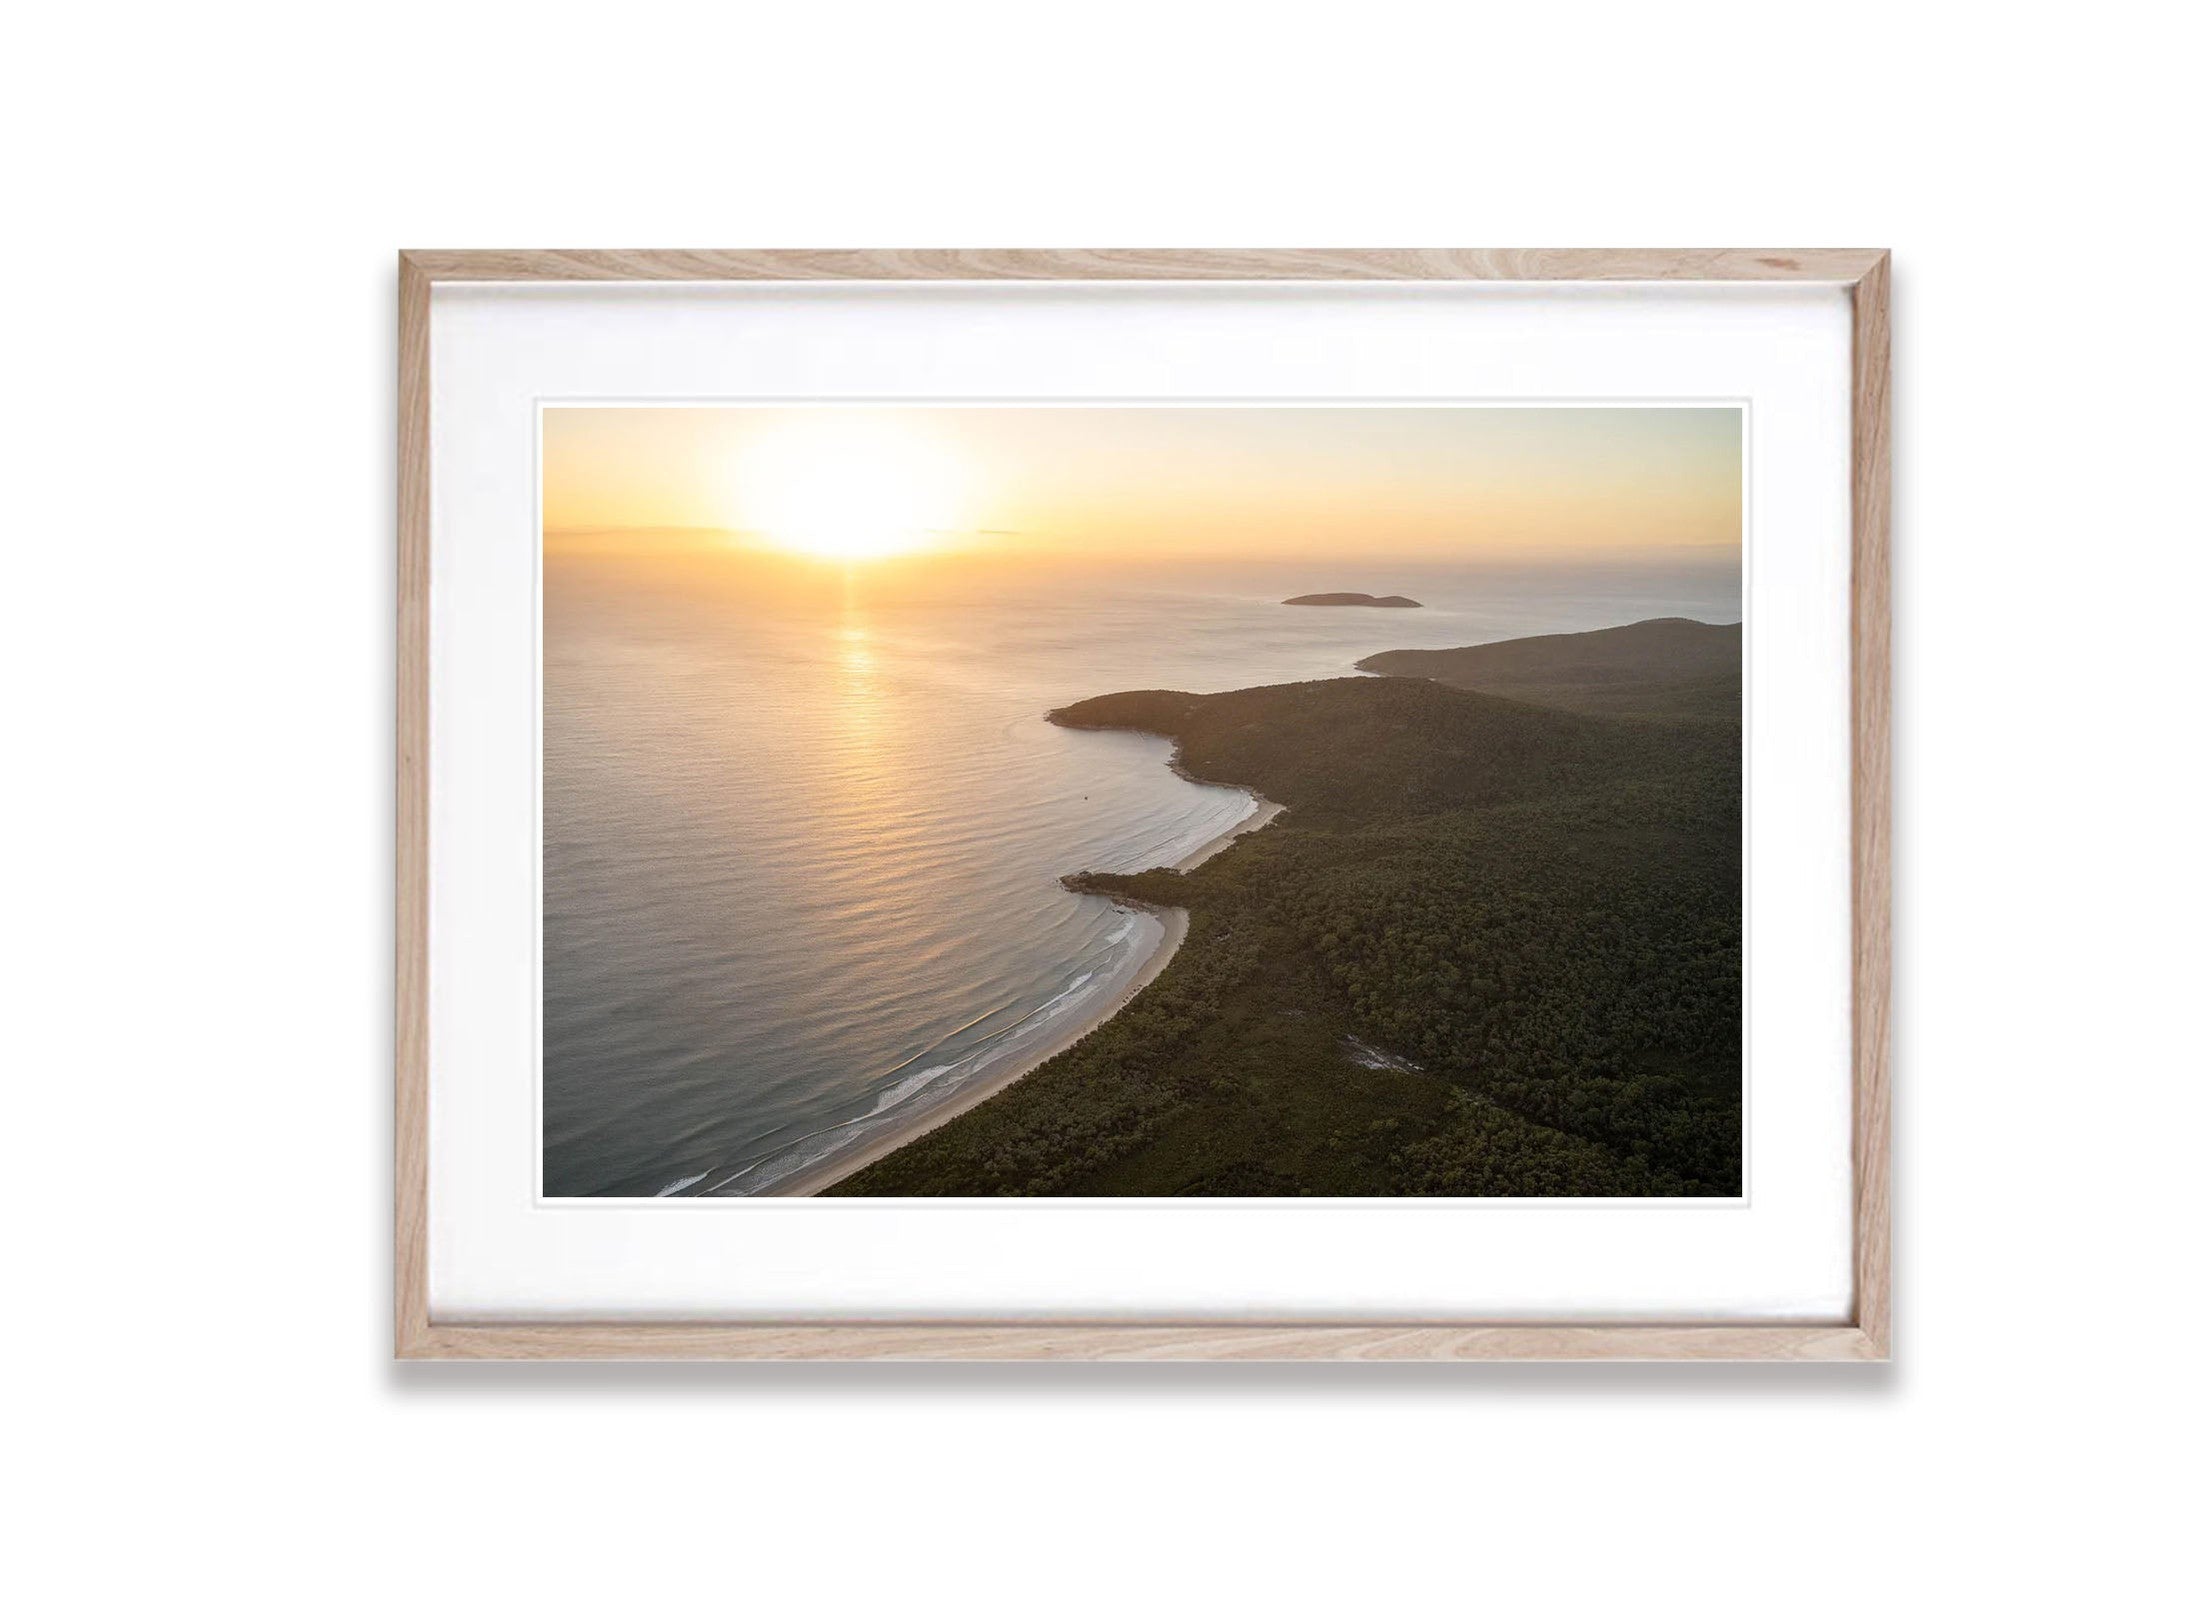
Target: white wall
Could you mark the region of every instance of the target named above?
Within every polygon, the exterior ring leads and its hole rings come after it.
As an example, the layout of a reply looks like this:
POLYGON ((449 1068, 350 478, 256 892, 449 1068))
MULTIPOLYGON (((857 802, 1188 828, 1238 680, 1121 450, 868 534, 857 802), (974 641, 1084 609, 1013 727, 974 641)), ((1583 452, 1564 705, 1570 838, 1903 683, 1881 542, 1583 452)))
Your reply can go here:
POLYGON ((2029 28, 2009 13, 1909 5, 1247 6, 660 6, 41 7, 11 23, 5 422, 6 884, 5 1161, 14 1285, 9 1452, 29 1474, 11 1554, 55 1562, 33 1593, 213 1578, 239 1594, 388 1581, 408 1592, 902 1591, 939 1572, 971 1590, 1227 1592, 1446 1587, 1840 1591, 1878 1582, 2123 1587, 2167 1548, 2171 1462, 2184 1452, 2191 1081, 2192 316, 2184 60, 2136 6, 2101 2, 2029 28), (1890 244, 1896 251, 1900 705, 1899 1363, 1890 1370, 393 1370, 385 1355, 393 268, 399 245, 1219 244, 1890 244))

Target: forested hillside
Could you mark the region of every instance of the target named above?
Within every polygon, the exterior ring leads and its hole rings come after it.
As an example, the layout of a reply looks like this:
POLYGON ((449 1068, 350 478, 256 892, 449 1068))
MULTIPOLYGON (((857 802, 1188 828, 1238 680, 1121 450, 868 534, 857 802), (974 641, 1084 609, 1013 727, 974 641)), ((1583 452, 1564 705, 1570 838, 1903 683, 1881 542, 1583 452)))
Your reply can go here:
POLYGON ((1393 676, 1417 677, 1563 709, 1640 716, 1738 717, 1741 705, 1741 625, 1714 625, 1681 618, 1661 618, 1593 632, 1530 637, 1451 649, 1386 651, 1357 661, 1358 669, 1393 676))
POLYGON ((1630 684, 1600 641, 1569 668, 1547 648, 1535 652, 1536 688, 1581 682, 1630 697, 1628 715, 1584 715, 1410 677, 1337 679, 1207 696, 1154 691, 1101 697, 1053 713, 1067 727, 1130 727, 1174 737, 1187 776, 1255 787, 1288 811, 1194 871, 1073 878, 1071 888, 1191 910, 1191 935, 1165 972, 1113 1020, 1054 1062, 833 1188, 833 1194, 1664 1195, 1739 1193, 1741 1163, 1740 758, 1737 679, 1732 712, 1655 711, 1658 695, 1702 704, 1700 674, 1642 672, 1630 684))

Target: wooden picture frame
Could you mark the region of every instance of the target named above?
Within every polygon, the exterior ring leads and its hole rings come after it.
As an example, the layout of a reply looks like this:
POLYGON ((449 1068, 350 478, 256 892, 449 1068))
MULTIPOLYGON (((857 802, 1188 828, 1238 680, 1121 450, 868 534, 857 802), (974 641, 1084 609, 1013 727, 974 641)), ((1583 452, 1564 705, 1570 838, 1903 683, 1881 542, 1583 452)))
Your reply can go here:
POLYGON ((1890 624, 1889 255, 1883 250, 1248 250, 405 251, 399 258, 395 1177, 395 1352, 398 1357, 555 1359, 1716 1360, 1876 1361, 1889 1356, 1890 624), (436 283, 707 281, 1343 281, 1436 280, 1792 282, 1845 287, 1852 307, 1850 678, 1851 777, 1853 1300, 1848 1318, 1831 1324, 1435 1323, 1053 1322, 450 1323, 431 1320, 428 1302, 428 1046, 430 470, 430 294, 436 283))

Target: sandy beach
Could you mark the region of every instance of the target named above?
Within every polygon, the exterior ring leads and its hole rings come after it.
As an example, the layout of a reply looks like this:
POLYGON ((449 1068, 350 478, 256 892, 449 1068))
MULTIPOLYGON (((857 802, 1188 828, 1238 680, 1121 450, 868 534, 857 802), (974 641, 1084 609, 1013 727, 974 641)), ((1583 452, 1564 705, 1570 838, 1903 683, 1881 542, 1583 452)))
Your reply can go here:
MULTIPOLYGON (((862 1144, 791 1175, 783 1183, 764 1190, 760 1197, 789 1198, 813 1197, 880 1158, 930 1132, 1017 1081, 1070 1048, 1115 1016, 1165 968, 1189 932, 1189 912, 1179 907, 1144 906, 1140 912, 1157 917, 1164 924, 1162 940, 1135 971, 1127 985, 1112 1001, 1064 1034, 1044 1034, 1032 1040, 1019 1059, 962 1087, 921 1117, 880 1141, 862 1144)), ((1188 872, 1226 849, 1237 838, 1269 825, 1285 808, 1254 793, 1257 807, 1251 816, 1197 848, 1172 869, 1188 872)))
POLYGON ((1179 907, 1148 907, 1142 913, 1155 916, 1163 922, 1163 936, 1118 996, 1065 1033, 1041 1034, 1023 1052, 1023 1057, 964 1086, 923 1116, 880 1141, 853 1148, 791 1175, 783 1184, 764 1190, 761 1197, 812 1197, 887 1154, 933 1130, 1015 1082, 1074 1045, 1113 1017, 1163 970, 1183 941, 1189 929, 1189 913, 1179 907))
POLYGON ((1237 838, 1265 827, 1283 812, 1283 806, 1254 794, 1257 804, 1254 814, 1202 846, 1176 865, 1178 872, 1188 872, 1224 850, 1237 838))

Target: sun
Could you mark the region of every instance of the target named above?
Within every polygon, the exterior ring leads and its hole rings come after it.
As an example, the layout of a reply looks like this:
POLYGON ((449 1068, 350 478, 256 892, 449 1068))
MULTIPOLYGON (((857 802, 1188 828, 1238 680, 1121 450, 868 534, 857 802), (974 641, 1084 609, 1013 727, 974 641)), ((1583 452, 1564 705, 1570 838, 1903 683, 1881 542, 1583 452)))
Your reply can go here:
POLYGON ((934 544, 963 521, 960 463, 942 447, 895 421, 819 414, 797 420, 753 442, 728 464, 728 486, 736 524, 784 550, 820 559, 858 561, 914 552, 934 544))

